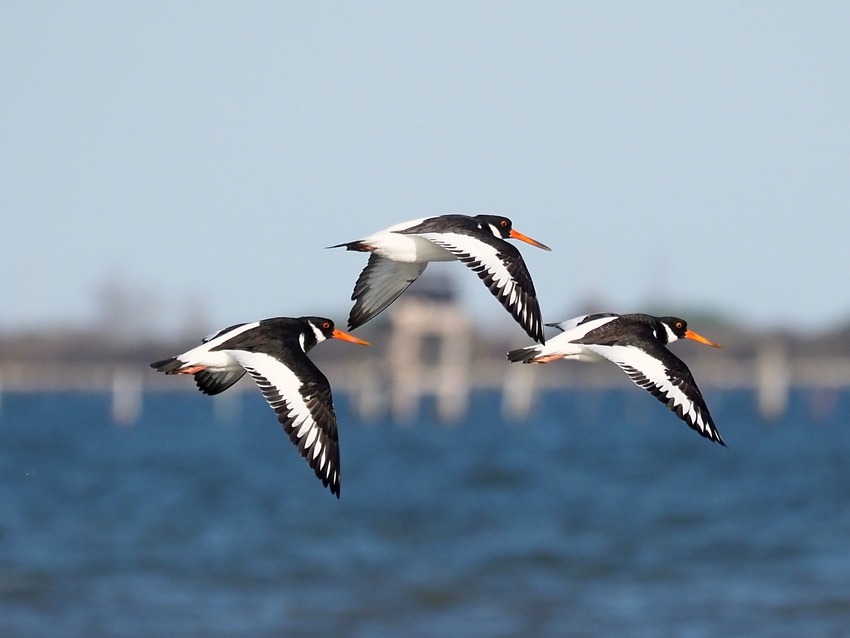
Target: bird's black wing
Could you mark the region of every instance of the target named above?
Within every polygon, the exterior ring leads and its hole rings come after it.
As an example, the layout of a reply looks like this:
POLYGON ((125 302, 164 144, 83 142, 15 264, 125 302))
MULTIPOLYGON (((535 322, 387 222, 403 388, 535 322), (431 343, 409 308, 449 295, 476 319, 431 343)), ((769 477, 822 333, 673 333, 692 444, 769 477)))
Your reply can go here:
POLYGON ((253 378, 277 416, 286 433, 326 488, 338 497, 340 493, 340 464, 337 421, 329 381, 301 350, 292 349, 289 354, 289 366, 277 358, 261 352, 235 352, 234 356, 253 378))
POLYGON ((544 343, 541 314, 533 282, 519 250, 511 244, 497 237, 485 234, 468 234, 460 232, 425 232, 418 235, 451 252, 463 263, 474 271, 503 306, 523 328, 530 337, 540 343, 544 343))

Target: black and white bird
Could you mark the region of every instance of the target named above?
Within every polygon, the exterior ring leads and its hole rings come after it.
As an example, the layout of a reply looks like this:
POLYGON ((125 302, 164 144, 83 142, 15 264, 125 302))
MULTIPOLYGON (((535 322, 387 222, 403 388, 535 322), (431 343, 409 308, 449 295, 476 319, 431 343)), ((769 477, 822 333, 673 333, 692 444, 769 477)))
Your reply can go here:
POLYGON ((667 345, 682 338, 690 339, 717 348, 721 346, 688 329, 686 321, 676 317, 657 317, 645 314, 624 314, 601 313, 581 316, 556 324, 546 324, 560 329, 562 333, 552 338, 544 345, 536 345, 510 351, 507 355, 511 362, 534 363, 547 363, 560 359, 569 359, 590 362, 609 360, 619 366, 635 384, 648 391, 702 436, 725 446, 699 389, 687 365, 668 350, 667 345))
POLYGON ((199 389, 205 394, 214 395, 227 390, 247 372, 254 379, 291 440, 325 486, 339 498, 340 490, 340 466, 337 423, 329 381, 305 353, 329 337, 369 346, 365 341, 335 328, 332 320, 320 317, 310 316, 297 318, 281 317, 234 325, 207 337, 201 345, 175 357, 152 363, 150 367, 167 374, 192 374, 199 389))
POLYGON ((510 218, 489 215, 468 216, 454 214, 419 219, 398 224, 355 241, 329 247, 371 253, 367 264, 357 280, 351 298, 355 303, 348 318, 348 327, 353 330, 379 314, 401 295, 423 272, 429 262, 459 260, 476 272, 491 292, 534 340, 542 343, 544 339, 541 315, 533 283, 521 254, 507 239, 516 239, 548 251, 549 247, 514 230, 510 218))

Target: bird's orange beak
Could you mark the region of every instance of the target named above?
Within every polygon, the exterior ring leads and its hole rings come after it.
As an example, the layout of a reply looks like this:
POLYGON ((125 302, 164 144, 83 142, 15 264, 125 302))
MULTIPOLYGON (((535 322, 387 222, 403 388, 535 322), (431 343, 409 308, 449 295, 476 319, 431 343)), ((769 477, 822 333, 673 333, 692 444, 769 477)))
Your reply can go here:
POLYGON ((552 251, 549 247, 513 229, 512 229, 510 233, 510 237, 527 243, 531 245, 542 249, 548 251, 552 251))
POLYGON ((370 345, 368 342, 338 329, 335 329, 332 334, 332 338, 339 339, 362 345, 370 345))
POLYGON ((717 348, 722 348, 722 346, 688 329, 685 334, 685 338, 692 340, 717 348))

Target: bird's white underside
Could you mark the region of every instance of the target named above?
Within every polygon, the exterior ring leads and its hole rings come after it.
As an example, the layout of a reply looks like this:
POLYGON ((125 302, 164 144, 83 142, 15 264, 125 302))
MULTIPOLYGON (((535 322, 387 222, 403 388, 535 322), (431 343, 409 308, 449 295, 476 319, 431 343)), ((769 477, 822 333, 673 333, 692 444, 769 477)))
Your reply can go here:
POLYGON ((420 219, 396 225, 363 238, 361 242, 373 248, 374 252, 380 256, 399 262, 418 263, 425 263, 433 261, 452 261, 457 258, 446 250, 421 236, 414 234, 403 234, 398 232, 417 225, 424 220, 420 219))
POLYGON ((221 334, 182 354, 176 358, 187 366, 201 365, 213 372, 219 372, 240 367, 238 361, 226 350, 211 351, 235 336, 259 326, 259 322, 252 322, 240 326, 221 334))

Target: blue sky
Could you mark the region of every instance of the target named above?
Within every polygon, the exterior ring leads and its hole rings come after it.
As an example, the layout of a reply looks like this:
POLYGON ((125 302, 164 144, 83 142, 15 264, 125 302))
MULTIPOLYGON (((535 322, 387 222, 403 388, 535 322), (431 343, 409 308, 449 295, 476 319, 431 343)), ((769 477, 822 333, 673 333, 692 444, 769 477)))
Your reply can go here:
MULTIPOLYGON (((553 247, 551 254, 522 245, 547 322, 581 313, 589 298, 611 311, 708 309, 750 326, 820 331, 850 318, 850 249, 850 5, 843 3, 722 2, 716 3, 636 2, 87 3, 7 2, 0 23, 0 67, 5 91, 0 106, 0 211, 0 331, 59 324, 84 324, 97 316, 102 290, 118 287, 135 300, 138 321, 152 331, 172 331, 193 315, 206 317, 211 327, 276 315, 325 314, 343 321, 364 255, 322 249, 401 221, 443 213, 502 213, 512 218, 517 229, 553 247)), ((494 330, 510 329, 513 323, 471 272, 456 263, 430 267, 455 276, 469 310, 494 330)))

